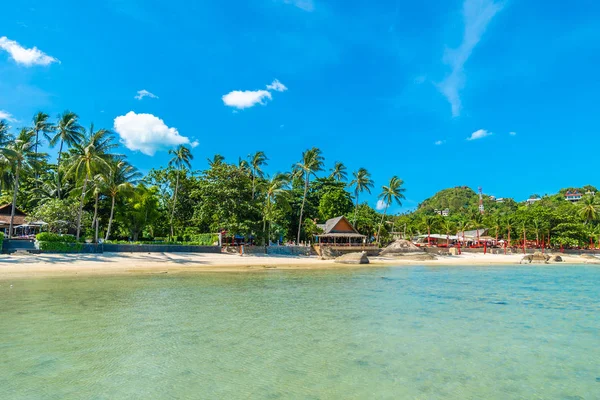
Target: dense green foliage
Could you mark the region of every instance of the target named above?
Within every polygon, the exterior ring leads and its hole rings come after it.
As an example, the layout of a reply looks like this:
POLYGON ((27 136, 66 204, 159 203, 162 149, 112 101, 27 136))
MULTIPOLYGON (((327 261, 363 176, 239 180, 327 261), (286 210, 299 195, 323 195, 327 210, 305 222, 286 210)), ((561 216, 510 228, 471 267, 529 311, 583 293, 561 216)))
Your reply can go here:
POLYGON ((77 242, 76 236, 70 235, 62 235, 49 232, 43 232, 36 235, 36 240, 40 242, 45 242, 68 243, 73 243, 77 242))
POLYGON ((55 242, 39 241, 39 249, 44 252, 53 253, 79 253, 83 251, 84 245, 81 243, 75 243, 55 242))

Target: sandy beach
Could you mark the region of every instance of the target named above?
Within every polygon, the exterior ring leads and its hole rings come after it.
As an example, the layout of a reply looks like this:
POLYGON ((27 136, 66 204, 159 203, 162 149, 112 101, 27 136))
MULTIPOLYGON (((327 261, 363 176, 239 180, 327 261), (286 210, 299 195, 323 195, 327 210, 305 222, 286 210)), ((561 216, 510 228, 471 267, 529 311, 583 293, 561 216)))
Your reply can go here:
MULTIPOLYGON (((349 268, 367 268, 387 266, 421 265, 434 266, 453 265, 457 266, 482 265, 519 265, 522 254, 497 255, 491 254, 465 254, 458 256, 438 256, 436 260, 420 261, 398 258, 370 257, 370 265, 350 265, 337 263, 333 260, 321 260, 316 257, 295 257, 221 254, 201 253, 105 253, 100 255, 84 254, 0 255, 0 279, 49 276, 139 274, 181 273, 190 272, 252 272, 272 270, 303 270, 349 268)), ((563 256, 564 264, 587 264, 600 262, 577 256, 563 256)))

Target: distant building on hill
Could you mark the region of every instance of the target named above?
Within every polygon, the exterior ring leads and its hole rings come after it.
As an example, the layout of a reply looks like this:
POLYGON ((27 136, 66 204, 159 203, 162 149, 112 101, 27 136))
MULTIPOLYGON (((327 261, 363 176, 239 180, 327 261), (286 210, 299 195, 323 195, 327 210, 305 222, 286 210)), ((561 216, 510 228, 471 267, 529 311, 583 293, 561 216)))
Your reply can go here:
POLYGON ((577 190, 570 190, 565 193, 565 200, 572 202, 576 202, 580 201, 583 197, 583 194, 577 190))
POLYGON ((434 211, 435 213, 440 215, 444 217, 445 217, 449 216, 450 212, 451 211, 447 208, 443 210, 441 210, 435 209, 434 211))
POLYGON ((542 200, 539 198, 532 197, 528 199, 527 198, 526 203, 529 205, 534 204, 536 202, 542 200))

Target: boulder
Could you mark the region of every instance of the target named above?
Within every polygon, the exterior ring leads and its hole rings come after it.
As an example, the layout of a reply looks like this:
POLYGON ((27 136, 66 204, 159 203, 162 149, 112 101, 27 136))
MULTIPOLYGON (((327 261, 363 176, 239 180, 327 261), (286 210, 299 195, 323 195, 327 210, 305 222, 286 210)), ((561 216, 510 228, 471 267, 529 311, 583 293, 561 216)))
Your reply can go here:
POLYGON ((394 256, 392 255, 411 253, 423 254, 426 253, 422 249, 415 245, 411 242, 407 240, 402 239, 398 239, 390 244, 386 248, 382 250, 381 255, 384 256, 394 256))
POLYGON ((555 255, 551 257, 550 261, 553 262, 563 262, 563 260, 561 256, 559 255, 555 255))
POLYGON ((349 264, 369 264, 369 260, 365 252, 355 252, 353 253, 348 253, 338 257, 334 260, 338 263, 349 264))
POLYGON ((536 252, 532 255, 526 255, 521 259, 520 264, 523 264, 524 262, 529 263, 546 263, 549 261, 550 257, 549 255, 543 254, 540 252, 536 252))

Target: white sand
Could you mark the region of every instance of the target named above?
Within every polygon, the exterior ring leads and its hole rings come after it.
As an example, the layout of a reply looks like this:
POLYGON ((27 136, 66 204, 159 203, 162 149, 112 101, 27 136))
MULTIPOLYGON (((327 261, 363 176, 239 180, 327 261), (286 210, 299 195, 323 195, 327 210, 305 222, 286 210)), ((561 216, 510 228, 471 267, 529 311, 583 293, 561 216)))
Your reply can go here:
MULTIPOLYGON (((423 261, 404 260, 400 258, 370 257, 371 265, 349 265, 337 264, 332 260, 320 260, 316 257, 244 256, 228 254, 194 253, 105 253, 100 255, 86 254, 52 255, 48 254, 36 255, 0 255, 0 279, 24 277, 75 275, 106 275, 139 273, 143 274, 197 272, 238 272, 295 269, 305 270, 318 269, 419 265, 437 266, 448 265, 518 265, 523 254, 503 255, 464 254, 459 256, 437 256, 437 260, 423 261)), ((562 256, 566 264, 596 263, 594 261, 576 256, 562 256)))

